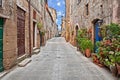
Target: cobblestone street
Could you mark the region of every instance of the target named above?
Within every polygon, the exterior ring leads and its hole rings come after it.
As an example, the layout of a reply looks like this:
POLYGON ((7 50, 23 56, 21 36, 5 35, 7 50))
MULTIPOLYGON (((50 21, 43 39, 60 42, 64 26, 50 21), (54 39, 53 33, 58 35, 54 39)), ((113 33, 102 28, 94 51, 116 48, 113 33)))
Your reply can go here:
POLYGON ((60 37, 56 37, 58 38, 53 38, 47 41, 46 45, 43 47, 41 49, 40 53, 31 57, 32 59, 31 63, 24 67, 18 67, 16 68, 12 71, 2 78, 2 80, 116 80, 109 71, 105 70, 106 69, 101 68, 94 64, 87 58, 83 56, 80 52, 77 52, 76 48, 75 48, 69 44, 70 43, 65 42, 64 38, 60 37))

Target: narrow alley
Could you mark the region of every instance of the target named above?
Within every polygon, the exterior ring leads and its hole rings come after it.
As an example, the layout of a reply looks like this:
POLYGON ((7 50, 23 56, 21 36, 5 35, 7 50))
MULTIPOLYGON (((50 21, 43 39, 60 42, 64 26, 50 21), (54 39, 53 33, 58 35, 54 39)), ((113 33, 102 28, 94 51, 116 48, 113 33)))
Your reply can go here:
POLYGON ((60 37, 56 37, 58 38, 53 38, 47 41, 46 45, 43 47, 41 49, 40 53, 31 57, 32 59, 31 63, 24 67, 18 67, 16 68, 0 80, 116 80, 108 70, 105 70, 92 63, 93 62, 89 59, 85 57, 79 52, 77 52, 76 48, 72 46, 68 43, 66 42, 64 38, 60 37))

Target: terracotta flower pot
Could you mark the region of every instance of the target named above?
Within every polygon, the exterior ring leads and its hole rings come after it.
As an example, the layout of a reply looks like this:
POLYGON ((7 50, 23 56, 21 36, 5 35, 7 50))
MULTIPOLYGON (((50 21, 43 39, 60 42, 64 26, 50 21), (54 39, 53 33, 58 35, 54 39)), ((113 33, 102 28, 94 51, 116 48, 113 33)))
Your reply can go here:
POLYGON ((93 61, 95 63, 96 63, 97 57, 96 55, 92 55, 93 61))
POLYGON ((91 50, 90 49, 86 49, 85 52, 85 56, 89 58, 91 55, 91 50))

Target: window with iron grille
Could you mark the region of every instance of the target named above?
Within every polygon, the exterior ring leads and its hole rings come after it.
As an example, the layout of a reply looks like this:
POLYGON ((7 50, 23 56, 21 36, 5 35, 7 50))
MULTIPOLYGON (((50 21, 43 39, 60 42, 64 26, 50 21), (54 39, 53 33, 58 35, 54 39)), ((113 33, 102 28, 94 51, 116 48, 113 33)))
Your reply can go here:
POLYGON ((0 0, 0 7, 2 7, 2 0, 0 0))
POLYGON ((89 4, 87 4, 86 7, 86 15, 89 15, 89 4))

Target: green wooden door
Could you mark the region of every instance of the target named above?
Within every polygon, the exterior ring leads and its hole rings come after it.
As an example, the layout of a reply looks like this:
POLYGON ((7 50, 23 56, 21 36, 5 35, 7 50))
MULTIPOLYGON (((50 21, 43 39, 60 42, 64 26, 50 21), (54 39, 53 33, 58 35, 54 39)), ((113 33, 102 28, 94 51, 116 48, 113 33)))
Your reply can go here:
POLYGON ((3 71, 3 25, 4 23, 3 18, 0 18, 0 72, 3 71))

